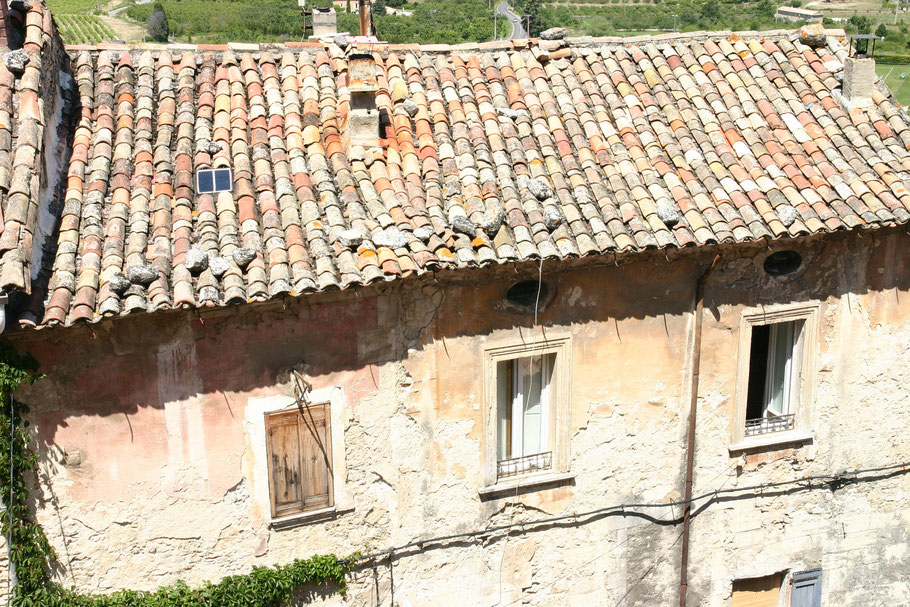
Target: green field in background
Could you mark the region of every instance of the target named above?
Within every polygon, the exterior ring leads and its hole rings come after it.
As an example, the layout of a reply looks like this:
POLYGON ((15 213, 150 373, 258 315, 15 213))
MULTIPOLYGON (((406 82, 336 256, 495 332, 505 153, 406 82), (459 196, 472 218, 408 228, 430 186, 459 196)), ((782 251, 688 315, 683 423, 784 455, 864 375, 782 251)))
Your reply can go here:
POLYGON ((877 74, 885 79, 885 83, 890 89, 892 93, 901 105, 910 106, 910 65, 876 65, 877 74), (905 74, 905 78, 900 77, 905 74))

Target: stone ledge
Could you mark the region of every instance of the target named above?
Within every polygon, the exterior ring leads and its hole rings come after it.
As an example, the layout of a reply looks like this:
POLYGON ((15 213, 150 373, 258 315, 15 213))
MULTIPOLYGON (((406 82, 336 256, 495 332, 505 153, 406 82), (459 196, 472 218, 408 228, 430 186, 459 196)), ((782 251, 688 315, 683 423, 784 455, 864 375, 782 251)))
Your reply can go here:
POLYGON ((569 484, 574 482, 575 474, 570 472, 565 473, 552 473, 538 474, 526 476, 484 487, 478 490, 478 494, 482 500, 489 499, 494 499, 505 494, 516 493, 521 493, 543 489, 548 485, 563 484, 569 484))
POLYGON ((353 506, 345 507, 340 507, 336 506, 314 510, 272 519, 269 523, 268 527, 274 531, 278 531, 295 528, 300 526, 324 521, 336 518, 338 516, 354 510, 353 506))
POLYGON ((814 439, 814 434, 810 431, 793 430, 783 432, 771 433, 745 439, 728 447, 731 456, 747 451, 790 444, 803 443, 811 443, 814 439))

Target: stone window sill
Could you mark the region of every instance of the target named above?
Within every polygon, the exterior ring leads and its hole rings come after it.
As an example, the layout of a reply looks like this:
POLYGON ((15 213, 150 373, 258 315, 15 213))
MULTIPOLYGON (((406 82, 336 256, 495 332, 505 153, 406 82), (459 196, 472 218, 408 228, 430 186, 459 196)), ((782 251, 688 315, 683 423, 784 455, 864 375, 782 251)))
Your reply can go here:
POLYGON ((498 483, 477 490, 481 499, 492 499, 510 494, 541 490, 550 485, 563 484, 568 484, 574 481, 575 477, 574 473, 569 472, 565 473, 547 472, 531 474, 519 477, 510 478, 498 483))
POLYGON ((269 528, 276 531, 293 528, 308 524, 320 522, 332 519, 341 514, 352 511, 354 507, 342 508, 335 506, 331 507, 308 511, 271 519, 269 524, 269 528))
POLYGON ((799 430, 789 430, 789 431, 770 433, 763 435, 749 437, 728 447, 731 456, 738 453, 748 451, 791 444, 800 444, 809 443, 814 440, 814 435, 811 431, 799 430))

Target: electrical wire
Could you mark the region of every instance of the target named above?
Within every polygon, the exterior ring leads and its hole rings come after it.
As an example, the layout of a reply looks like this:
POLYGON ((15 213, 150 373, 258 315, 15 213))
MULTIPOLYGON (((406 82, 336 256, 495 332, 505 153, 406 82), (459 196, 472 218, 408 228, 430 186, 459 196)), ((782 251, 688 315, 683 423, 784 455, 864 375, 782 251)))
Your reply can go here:
MULTIPOLYGON (((741 487, 721 488, 699 494, 690 499, 658 503, 629 503, 612 505, 584 512, 549 517, 504 525, 495 526, 480 530, 416 540, 400 546, 362 556, 356 559, 343 561, 357 563, 374 561, 379 558, 383 558, 394 552, 400 558, 406 555, 400 554, 412 548, 423 548, 428 544, 441 544, 449 541, 482 538, 504 531, 509 532, 515 529, 523 530, 530 527, 557 523, 569 520, 587 519, 620 512, 626 515, 645 515, 635 510, 642 510, 682 506, 708 500, 705 505, 724 496, 735 496, 742 493, 764 491, 804 485, 806 489, 811 489, 814 482, 831 485, 834 491, 842 484, 876 479, 860 479, 859 475, 882 473, 901 474, 910 473, 910 461, 901 463, 869 468, 852 470, 831 474, 812 475, 786 481, 748 485, 741 487)), ((698 516, 697 510, 692 516, 698 516)))

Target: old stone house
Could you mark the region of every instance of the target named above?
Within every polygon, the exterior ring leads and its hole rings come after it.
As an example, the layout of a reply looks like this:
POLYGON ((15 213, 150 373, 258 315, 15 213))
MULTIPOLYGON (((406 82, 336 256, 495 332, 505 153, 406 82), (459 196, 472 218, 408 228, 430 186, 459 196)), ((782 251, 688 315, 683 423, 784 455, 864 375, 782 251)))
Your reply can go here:
MULTIPOLYGON (((345 605, 677 605, 683 581, 689 605, 910 605, 910 456, 906 377, 910 374, 910 119, 835 35, 813 49, 785 34, 703 34, 620 40, 514 41, 456 47, 369 44, 62 47, 49 12, 35 0, 5 11, 7 52, 0 63, 0 255, 6 340, 38 358, 47 377, 19 395, 30 404, 41 461, 35 493, 37 515, 60 554, 60 582, 89 593, 202 581, 318 553, 378 555, 353 573, 347 598, 319 591, 309 600, 345 605)), ((0 593, 8 592, 6 550, 1 551, 0 593)))

